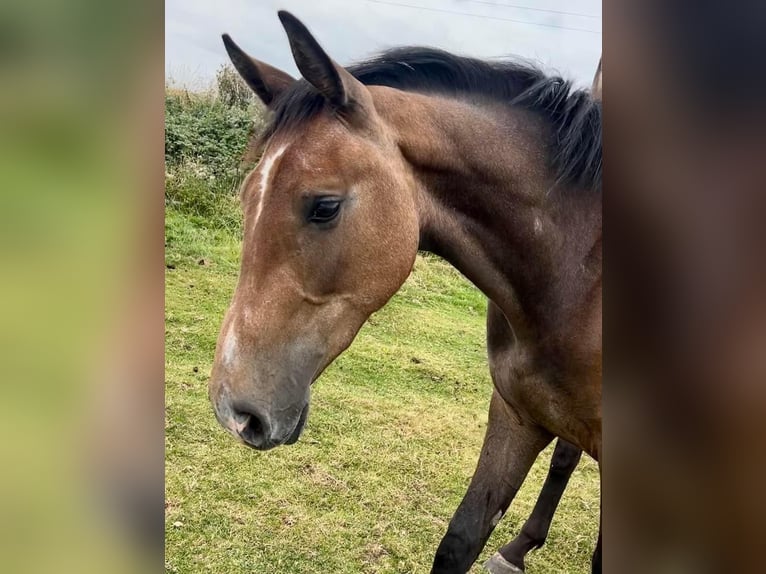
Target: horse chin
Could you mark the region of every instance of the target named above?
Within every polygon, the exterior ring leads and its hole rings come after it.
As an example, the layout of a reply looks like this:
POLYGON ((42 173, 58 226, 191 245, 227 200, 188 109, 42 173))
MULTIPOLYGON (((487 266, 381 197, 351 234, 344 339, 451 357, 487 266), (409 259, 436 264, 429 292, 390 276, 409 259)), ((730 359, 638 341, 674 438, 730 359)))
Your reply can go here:
POLYGON ((286 445, 291 445, 297 442, 305 426, 308 417, 309 407, 308 401, 302 410, 299 418, 295 428, 287 439, 284 443, 286 445))

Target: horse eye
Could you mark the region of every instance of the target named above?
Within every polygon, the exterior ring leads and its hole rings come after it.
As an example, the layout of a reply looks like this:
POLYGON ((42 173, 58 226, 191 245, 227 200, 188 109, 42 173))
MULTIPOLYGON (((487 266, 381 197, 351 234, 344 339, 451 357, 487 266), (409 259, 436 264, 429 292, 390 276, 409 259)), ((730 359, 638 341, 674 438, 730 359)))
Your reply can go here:
POLYGON ((341 199, 326 197, 324 198, 318 198, 312 206, 308 217, 308 221, 314 223, 328 223, 336 218, 340 211, 341 199))

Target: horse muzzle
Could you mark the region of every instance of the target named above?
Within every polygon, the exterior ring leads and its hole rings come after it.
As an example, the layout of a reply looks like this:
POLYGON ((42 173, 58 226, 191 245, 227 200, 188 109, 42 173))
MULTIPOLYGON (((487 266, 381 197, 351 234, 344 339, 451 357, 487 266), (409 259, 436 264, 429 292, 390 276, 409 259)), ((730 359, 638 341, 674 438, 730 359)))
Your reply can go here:
POLYGON ((248 446, 257 450, 265 451, 284 444, 293 444, 299 439, 308 417, 309 405, 308 399, 303 403, 302 407, 288 410, 294 415, 284 416, 285 411, 280 411, 283 415, 280 420, 276 420, 264 409, 254 403, 242 401, 230 401, 225 397, 214 403, 214 409, 219 423, 231 434, 248 446))

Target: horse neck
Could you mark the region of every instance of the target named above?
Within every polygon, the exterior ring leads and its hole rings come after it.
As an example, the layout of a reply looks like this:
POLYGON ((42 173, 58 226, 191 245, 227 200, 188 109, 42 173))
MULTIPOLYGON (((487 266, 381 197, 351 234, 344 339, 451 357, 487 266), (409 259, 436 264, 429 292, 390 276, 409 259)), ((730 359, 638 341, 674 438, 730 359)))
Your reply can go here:
POLYGON ((549 171, 542 120, 523 110, 510 110, 505 106, 487 107, 441 98, 410 94, 406 102, 400 101, 390 114, 380 114, 394 127, 401 152, 411 167, 416 186, 421 235, 420 248, 444 257, 501 308, 513 326, 517 336, 556 336, 551 331, 569 322, 600 276, 601 201, 597 194, 584 190, 567 189, 556 185, 554 175, 549 171))

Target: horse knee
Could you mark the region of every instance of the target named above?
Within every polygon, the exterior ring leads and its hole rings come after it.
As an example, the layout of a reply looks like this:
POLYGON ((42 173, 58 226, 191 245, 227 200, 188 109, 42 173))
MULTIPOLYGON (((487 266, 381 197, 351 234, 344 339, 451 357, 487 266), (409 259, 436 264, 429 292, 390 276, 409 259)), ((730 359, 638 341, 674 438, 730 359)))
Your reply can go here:
POLYGON ((572 444, 564 442, 560 438, 558 443, 551 458, 550 473, 557 476, 569 476, 577 466, 582 455, 582 451, 572 444))

